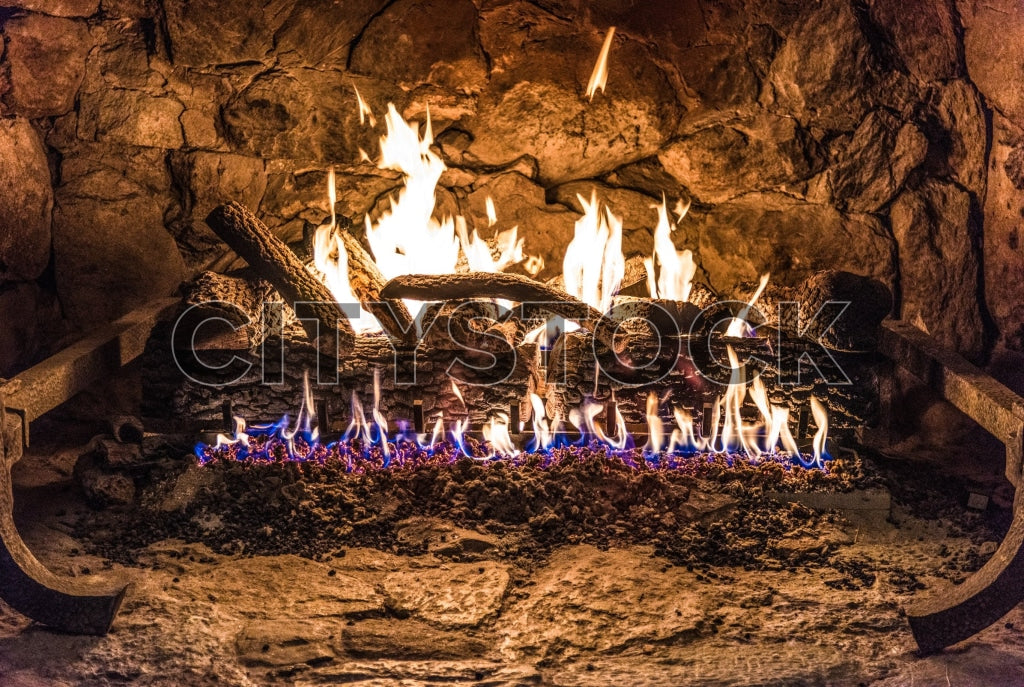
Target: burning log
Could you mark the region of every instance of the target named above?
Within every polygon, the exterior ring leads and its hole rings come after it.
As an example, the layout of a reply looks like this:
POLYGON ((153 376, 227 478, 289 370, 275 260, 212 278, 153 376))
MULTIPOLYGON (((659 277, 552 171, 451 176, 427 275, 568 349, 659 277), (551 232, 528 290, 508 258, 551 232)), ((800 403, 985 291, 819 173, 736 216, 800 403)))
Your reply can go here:
POLYGON ((404 303, 396 299, 384 299, 381 294, 385 286, 386 280, 372 257, 352 233, 342 228, 339 233, 347 253, 349 282, 353 293, 367 310, 376 317, 382 328, 394 339, 408 342, 415 334, 414 321, 404 303))
MULTIPOLYGON (((560 290, 520 275, 505 273, 469 272, 471 273, 436 275, 403 275, 389 281, 381 292, 385 298, 411 298, 423 300, 442 300, 476 298, 492 298, 539 304, 552 313, 577 323, 583 328, 593 332, 603 315, 594 308, 560 290)), ((600 339, 610 348, 615 348, 611 330, 600 339)))
POLYGON ((307 302, 316 320, 300 320, 310 340, 329 332, 340 331, 344 343, 354 340, 354 331, 327 287, 306 269, 302 263, 281 240, 276 237, 252 212, 235 201, 214 209, 205 221, 220 238, 263 275, 289 303, 307 302))

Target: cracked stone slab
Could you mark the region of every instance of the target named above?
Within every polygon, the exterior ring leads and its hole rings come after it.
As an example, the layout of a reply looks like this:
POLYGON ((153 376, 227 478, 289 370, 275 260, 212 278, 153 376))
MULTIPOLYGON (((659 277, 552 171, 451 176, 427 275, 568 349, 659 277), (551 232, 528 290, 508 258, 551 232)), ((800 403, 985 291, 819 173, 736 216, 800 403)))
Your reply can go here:
POLYGON ((510 584, 510 576, 506 566, 490 561, 476 563, 454 563, 434 568, 398 571, 387 576, 383 583, 386 607, 393 613, 406 614, 445 627, 473 627, 497 615, 510 584))

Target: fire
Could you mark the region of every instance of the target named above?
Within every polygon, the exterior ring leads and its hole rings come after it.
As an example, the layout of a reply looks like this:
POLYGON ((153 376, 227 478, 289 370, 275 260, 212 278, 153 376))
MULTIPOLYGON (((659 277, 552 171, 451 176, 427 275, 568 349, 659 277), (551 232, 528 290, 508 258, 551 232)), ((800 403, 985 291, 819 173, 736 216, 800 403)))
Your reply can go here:
POLYGON ((371 127, 376 127, 376 120, 371 109, 364 100, 354 82, 352 84, 357 100, 359 117, 361 125, 365 125, 368 122, 371 127))
POLYGON ((597 90, 605 91, 607 76, 607 62, 615 31, 615 26, 609 28, 593 71, 588 84, 586 94, 591 101, 597 90))
POLYGON ((435 206, 435 187, 446 167, 443 161, 430 149, 433 139, 429 114, 422 136, 417 125, 406 123, 393 104, 389 104, 385 120, 387 134, 380 139, 381 158, 379 167, 400 171, 405 175, 405 182, 397 197, 391 199, 391 207, 374 223, 368 215, 365 221, 366 235, 376 263, 387 280, 403 274, 439 274, 455 272, 460 245, 455 234, 455 219, 448 217, 438 220, 433 217, 435 206))
POLYGON ((761 276, 759 286, 746 305, 731 322, 726 332, 726 336, 731 337, 735 337, 754 336, 754 329, 749 325, 747 320, 749 312, 763 292, 766 287, 770 277, 770 273, 766 273, 761 276))
POLYGON ((647 444, 644 448, 645 453, 656 454, 660 452, 663 446, 664 432, 664 425, 658 414, 659 408, 659 400, 657 395, 653 390, 648 395, 646 406, 646 415, 648 427, 648 440, 647 444))
POLYGON ((594 189, 589 202, 582 196, 577 196, 584 209, 584 214, 575 224, 574 238, 566 249, 563 265, 564 291, 603 312, 607 312, 619 288, 625 272, 625 262, 622 252, 622 220, 607 207, 601 208, 594 189))
MULTIPOLYGON (((541 397, 531 393, 532 431, 521 437, 521 427, 512 427, 507 412, 495 411, 478 431, 485 444, 480 450, 472 448, 468 438, 473 431, 468 415, 453 421, 447 433, 452 449, 446 449, 443 414, 437 413, 431 434, 408 435, 403 430, 390 435, 389 424, 380 407, 381 389, 379 370, 374 370, 373 403, 369 421, 358 393, 351 392, 351 422, 337 441, 323 442, 316 421, 312 391, 306 374, 303 397, 294 427, 285 416, 277 424, 247 426, 243 419, 236 417, 233 436, 218 435, 215 445, 197 444, 195 452, 201 463, 229 455, 241 460, 325 460, 328 455, 345 455, 352 470, 352 455, 374 456, 379 467, 386 467, 396 458, 403 465, 411 449, 421 455, 445 455, 454 460, 455 454, 481 460, 514 459, 524 453, 516 445, 522 440, 530 453, 543 452, 562 446, 604 447, 609 453, 634 466, 642 462, 633 452, 635 444, 617 402, 610 403, 610 415, 602 423, 598 418, 609 407, 588 399, 569 412, 569 420, 578 433, 574 440, 566 436, 560 415, 549 421, 541 397), (614 423, 614 432, 607 432, 604 425, 614 423)), ((712 452, 731 456, 744 455, 754 463, 768 456, 784 456, 807 467, 823 468, 829 457, 825 449, 829 424, 824 406, 816 397, 809 400, 816 427, 812 455, 805 458, 789 428, 789 409, 770 405, 764 385, 756 377, 748 394, 762 417, 761 424, 744 421, 742 410, 747 393, 744 370, 729 347, 734 376, 725 393, 712 408, 712 437, 703 439, 696 430, 691 413, 676 406, 673 410, 676 426, 667 438, 658 395, 650 391, 646 400, 647 442, 641 452, 644 461, 659 464, 673 456, 712 452)), ((466 408, 465 401, 457 385, 452 384, 452 392, 466 408)))
POLYGON ((497 221, 497 216, 493 198, 489 194, 486 198, 485 203, 486 212, 488 220, 488 227, 493 226, 497 221))
POLYGON ((515 447, 509 432, 509 418, 507 414, 499 412, 492 416, 488 423, 484 425, 482 433, 485 440, 490 443, 490 449, 488 457, 494 457, 500 455, 515 457, 519 452, 515 447))
POLYGON ((823 404, 815 397, 811 397, 810 403, 812 414, 818 429, 813 439, 813 457, 814 465, 821 467, 824 459, 827 454, 825 450, 828 430, 828 417, 827 412, 823 404))
POLYGON ((672 453, 678 451, 702 451, 707 447, 708 442, 696 434, 692 414, 676 406, 673 411, 677 426, 673 431, 669 441, 668 452, 672 453))
MULTIPOLYGON (((470 270, 498 272, 525 261, 527 270, 534 275, 543 268, 543 259, 523 254, 524 240, 518 236, 518 225, 501 232, 492 239, 498 251, 495 257, 489 244, 480 237, 476 229, 470 230, 463 216, 435 218, 437 184, 446 167, 443 161, 431 148, 433 137, 429 111, 422 134, 419 126, 403 119, 393 104, 389 103, 385 117, 386 133, 380 139, 380 168, 400 171, 404 176, 404 183, 397 196, 390 199, 390 207, 374 222, 368 214, 365 218, 365 233, 376 264, 386 280, 405 274, 442 274, 455 272, 461 248, 470 270)), ((314 238, 314 266, 338 302, 355 302, 349 283, 347 257, 342 243, 335 235, 336 221, 335 208, 336 198, 335 175, 332 167, 328 176, 328 194, 331 211, 331 223, 317 229, 314 238)), ((372 112, 353 84, 362 123, 377 124, 372 112)), ((379 326, 373 316, 365 315, 352 325, 359 332, 379 331, 379 326)), ((489 227, 498 221, 493 199, 488 197, 485 201, 489 227)), ((409 302, 410 310, 417 312, 416 302, 409 302)), ((369 161, 369 156, 360 149, 361 158, 369 161)))
MULTIPOLYGON (((652 257, 645 259, 649 290, 652 298, 661 298, 683 302, 688 301, 692 288, 692 282, 697 269, 691 250, 677 251, 671 237, 674 226, 669 219, 666 202, 663 197, 662 204, 655 206, 659 219, 654 235, 654 251, 652 257)), ((682 206, 680 201, 677 211, 680 221, 686 214, 690 205, 682 206)))
MULTIPOLYGON (((338 303, 354 303, 358 302, 350 287, 347 251, 341 238, 337 233, 335 208, 336 200, 335 171, 331 168, 328 175, 328 193, 330 202, 331 218, 329 225, 322 225, 315 230, 313 240, 313 266, 338 303)), ((374 316, 368 313, 361 313, 360 318, 350 318, 353 328, 358 332, 366 333, 381 330, 374 316)))
MULTIPOLYGON (((568 445, 563 419, 574 425, 578 434, 570 443, 600 447, 631 462, 635 443, 617 402, 603 405, 590 399, 549 419, 541 396, 530 393, 531 429, 511 425, 508 412, 492 410, 483 426, 471 428, 468 405, 455 382, 450 388, 466 414, 452 420, 447 434, 443 414, 437 414, 430 434, 407 435, 403 418, 387 418, 382 408, 380 369, 375 369, 369 414, 355 389, 351 394, 351 420, 345 432, 332 443, 320 436, 308 374, 294 427, 286 417, 274 425, 249 425, 236 417, 233 436, 218 435, 215 446, 197 445, 196 453, 202 463, 226 453, 256 460, 324 460, 332 451, 349 456, 354 449, 386 466, 395 458, 401 465, 410 450, 425 455, 466 456, 481 459, 515 458, 520 455, 519 441, 533 453, 568 445), (392 435, 388 421, 396 422, 400 430, 392 435)), ((520 262, 539 270, 544 264, 525 257, 517 226, 485 239, 462 216, 435 218, 435 191, 446 164, 431 148, 433 138, 429 112, 423 129, 404 120, 391 103, 385 116, 386 134, 380 138, 380 168, 401 171, 405 183, 376 222, 365 217, 366 236, 379 269, 387 280, 402 274, 438 274, 455 272, 461 250, 471 271, 498 272, 520 262)), ((668 455, 710 452, 745 456, 754 462, 768 455, 787 455, 807 466, 824 467, 828 426, 826 407, 815 397, 809 403, 816 427, 810 460, 805 460, 789 426, 791 408, 772 405, 760 377, 750 381, 732 346, 726 347, 732 370, 731 380, 703 420, 711 437, 700 436, 690 411, 676 406, 671 409, 676 424, 669 433, 659 411, 668 398, 649 391, 646 401, 647 434, 641 460, 660 462, 668 455)), ((589 199, 579 196, 583 209, 562 263, 565 292, 606 313, 623 281, 622 219, 600 203, 595 189, 589 199)), ((697 267, 691 250, 677 251, 670 235, 690 209, 681 199, 674 208, 675 222, 671 220, 666 199, 659 204, 652 256, 645 261, 651 297, 688 301, 697 267)), ((327 173, 331 221, 315 230, 313 267, 339 302, 357 302, 349 284, 347 252, 337 230, 335 172, 327 173)), ((756 291, 728 327, 727 336, 753 335, 745 319, 765 289, 770 275, 764 274, 756 291)), ((587 95, 605 87, 608 55, 615 30, 609 29, 587 95)), ((376 126, 373 114, 353 83, 361 122, 376 126)), ((498 217, 493 198, 485 198, 488 229, 495 226, 498 217)), ((360 333, 379 328, 370 315, 352 323, 360 333)))

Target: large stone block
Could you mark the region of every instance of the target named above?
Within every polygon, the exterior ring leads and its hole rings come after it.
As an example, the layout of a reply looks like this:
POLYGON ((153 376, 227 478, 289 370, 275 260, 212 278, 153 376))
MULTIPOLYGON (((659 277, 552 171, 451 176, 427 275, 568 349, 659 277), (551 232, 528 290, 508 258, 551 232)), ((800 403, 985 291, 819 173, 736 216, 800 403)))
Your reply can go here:
POLYGON ((780 193, 752 193, 715 207, 705 214, 693 211, 679 226, 688 237, 714 288, 720 293, 736 293, 741 284, 756 283, 760 274, 770 271, 774 285, 796 286, 813 273, 825 269, 843 270, 877 279, 891 288, 896 280, 896 267, 893 261, 894 242, 876 217, 866 214, 843 214, 830 206, 800 201, 780 193))
POLYGON ((602 174, 622 165, 654 154, 673 132, 681 111, 673 86, 642 43, 623 36, 615 37, 608 62, 607 89, 589 100, 584 93, 604 36, 594 31, 583 32, 524 2, 484 12, 481 22, 481 43, 491 59, 491 78, 481 94, 477 114, 463 122, 473 137, 465 157, 484 165, 505 166, 526 153, 538 160, 540 180, 549 184, 602 174))
POLYGON ((184 142, 183 131, 180 118, 184 110, 183 105, 176 99, 139 90, 121 90, 113 89, 83 93, 81 100, 81 110, 78 122, 78 136, 84 140, 137 146, 173 149, 181 147, 184 142))
POLYGON ((814 121, 827 129, 852 130, 860 122, 870 105, 870 93, 879 70, 869 42, 863 33, 860 22, 851 4, 842 0, 824 0, 820 3, 802 5, 802 15, 787 34, 772 63, 761 99, 775 111, 794 115, 803 123, 814 121))
POLYGON ((263 60, 273 47, 274 33, 279 24, 278 15, 265 8, 263 2, 224 2, 220 0, 167 0, 164 4, 172 53, 175 63, 184 66, 201 67, 263 60))
POLYGON ((387 0, 347 0, 343 3, 336 0, 304 0, 294 4, 275 36, 276 53, 287 64, 323 67, 334 65, 347 65, 351 43, 364 30, 371 19, 387 5, 387 0))
POLYGON ((100 0, 0 0, 0 7, 6 7, 22 9, 34 12, 38 12, 60 17, 90 17, 99 10, 100 0))
POLYGON ((91 48, 90 36, 85 22, 37 14, 31 14, 8 21, 2 29, 7 42, 6 59, 9 65, 9 88, 3 98, 6 112, 32 118, 64 114, 73 108, 77 92, 83 80, 86 56, 91 48))
POLYGON ((925 124, 931 124, 933 131, 929 132, 933 142, 932 147, 936 176, 947 176, 973 192, 980 198, 985 193, 987 151, 989 135, 985 112, 977 90, 968 80, 953 80, 938 85, 927 94, 925 124))
POLYGON ((963 26, 963 43, 968 74, 991 105, 1018 126, 1024 126, 1024 56, 1024 42, 1016 39, 1024 32, 1024 5, 1014 0, 961 0, 956 4, 963 26))
POLYGON ((382 120, 387 102, 394 102, 401 112, 409 98, 394 84, 367 78, 354 78, 340 72, 299 69, 275 71, 257 78, 229 100, 223 110, 226 139, 234 146, 268 159, 285 159, 314 161, 324 165, 356 163, 360 158, 359 150, 375 151, 382 132, 360 124, 356 97, 352 85, 356 84, 362 97, 382 120))
POLYGON ((726 125, 715 125, 668 145, 657 155, 664 168, 698 200, 707 203, 720 203, 750 191, 790 187, 811 176, 823 166, 824 160, 819 144, 791 117, 760 115, 726 125))
POLYGON ((53 201, 49 167, 41 138, 29 122, 23 119, 0 119, 0 186, 6 190, 0 197, 0 283, 9 280, 30 280, 40 276, 49 261, 51 238, 51 216, 53 201))
POLYGON ((919 188, 906 190, 894 202, 890 212, 893 232, 898 245, 902 319, 921 325, 941 343, 969 357, 977 357, 984 347, 984 328, 980 310, 979 261, 976 245, 980 232, 969 193, 954 184, 928 179, 919 188))
POLYGON ((62 168, 64 183, 57 191, 53 243, 58 293, 67 318, 77 327, 87 329, 113 319, 152 299, 169 295, 180 284, 185 272, 183 260, 174 241, 163 225, 164 210, 169 201, 169 179, 160 153, 127 149, 119 156, 106 157, 96 152, 65 159, 62 168))
POLYGON ((223 256, 228 250, 203 221, 215 207, 228 201, 237 201, 251 208, 258 208, 267 184, 264 162, 255 158, 238 155, 197 151, 189 153, 175 152, 170 155, 170 163, 176 186, 180 189, 179 204, 170 212, 167 224, 182 251, 190 269, 196 271, 207 268, 211 261, 223 256))
POLYGON ((952 0, 917 0, 912 8, 898 0, 873 0, 869 4, 869 15, 891 42, 900 58, 911 74, 922 81, 939 81, 957 78, 963 74, 960 43, 958 33, 960 29, 952 0))
POLYGON ((40 306, 41 290, 34 282, 12 283, 0 288, 0 322, 4 322, 0 329, 0 377, 11 377, 32 362, 40 344, 39 329, 39 315, 46 311, 40 306))
POLYGON ((477 9, 470 0, 398 0, 373 19, 352 48, 351 67, 354 71, 411 87, 428 83, 448 89, 472 92, 480 89, 487 76, 487 64, 481 49, 477 33, 477 9))
POLYGON ((993 137, 984 212, 984 259, 985 295, 988 308, 999 330, 1001 341, 1007 348, 1024 351, 1024 303, 1021 296, 1024 285, 1024 229, 1021 219, 1024 214, 1024 131, 1016 127, 1003 117, 996 115, 993 119, 993 137))
POLYGON ((924 162, 928 149, 928 140, 913 123, 905 123, 883 109, 869 114, 837 154, 838 161, 829 171, 834 202, 842 209, 860 212, 876 212, 893 198, 903 185, 911 171, 924 162))

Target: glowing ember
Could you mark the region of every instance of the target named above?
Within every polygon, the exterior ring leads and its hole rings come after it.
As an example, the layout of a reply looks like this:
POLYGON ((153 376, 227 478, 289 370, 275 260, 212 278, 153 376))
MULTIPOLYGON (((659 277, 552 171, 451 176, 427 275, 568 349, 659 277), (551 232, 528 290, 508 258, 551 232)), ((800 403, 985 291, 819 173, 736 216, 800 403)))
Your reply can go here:
POLYGON ((607 76, 607 62, 615 31, 615 26, 609 28, 593 71, 588 84, 586 94, 591 101, 597 90, 605 91, 607 76))

